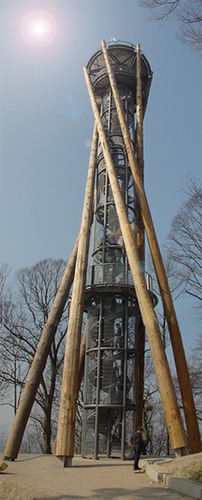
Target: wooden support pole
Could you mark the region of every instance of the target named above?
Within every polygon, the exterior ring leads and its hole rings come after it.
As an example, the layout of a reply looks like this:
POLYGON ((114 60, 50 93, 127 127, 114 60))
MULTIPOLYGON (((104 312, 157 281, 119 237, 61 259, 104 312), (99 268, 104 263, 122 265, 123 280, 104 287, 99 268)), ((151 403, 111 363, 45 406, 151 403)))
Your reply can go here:
MULTIPOLYGON (((189 373, 180 331, 164 266, 154 227, 147 199, 140 175, 139 174, 137 161, 134 153, 123 110, 116 82, 107 52, 106 44, 103 40, 102 48, 112 90, 119 120, 129 162, 136 188, 137 194, 140 204, 145 228, 152 257, 161 295, 164 309, 167 320, 179 383, 180 387, 187 428, 189 443, 192 453, 201 452, 201 442, 198 423, 196 413, 193 397, 189 373)), ((137 46, 137 52, 141 48, 137 46)))
MULTIPOLYGON (((80 348, 79 363, 78 375, 77 394, 77 399, 78 397, 80 388, 82 380, 84 375, 85 361, 85 356, 86 338, 86 326, 81 340, 80 348)), ((52 448, 52 452, 55 456, 56 455, 57 437, 58 436, 56 436, 53 447, 52 448)))
POLYGON ((140 270, 137 246, 128 219, 124 202, 117 177, 115 168, 106 136, 93 91, 92 86, 88 72, 84 67, 84 72, 87 86, 92 107, 98 130, 100 140, 112 191, 119 221, 122 233, 136 293, 143 321, 146 328, 152 354, 162 400, 166 420, 170 434, 173 448, 182 454, 187 452, 187 440, 183 425, 181 416, 176 397, 172 379, 169 368, 160 333, 158 323, 146 285, 144 275, 140 270))
POLYGON ((48 318, 41 335, 39 342, 27 379, 11 429, 4 452, 4 459, 15 459, 17 458, 27 423, 35 398, 41 379, 42 374, 45 367, 50 348, 65 306, 73 280, 75 267, 78 243, 78 238, 77 240, 67 264, 64 274, 57 292, 50 312, 48 318))
MULTIPOLYGON (((137 355, 136 359, 137 367, 136 396, 136 428, 141 427, 143 423, 143 408, 144 386, 144 373, 145 341, 145 328, 140 314, 136 333, 137 339, 137 355)), ((140 175, 143 185, 144 183, 144 159, 143 136, 143 105, 142 92, 141 63, 140 52, 138 52, 136 60, 136 135, 137 161, 140 175)), ((142 270, 144 270, 145 264, 145 248, 144 225, 141 212, 141 207, 137 198, 136 213, 136 233, 138 252, 142 270)))
POLYGON ((90 156, 82 217, 79 236, 78 249, 75 273, 72 296, 68 325, 67 338, 64 362, 62 387, 56 447, 56 456, 63 460, 64 467, 71 466, 74 453, 74 444, 76 405, 78 389, 79 365, 79 358, 83 312, 85 295, 86 277, 90 236, 90 230, 92 219, 92 213, 94 188, 94 184, 97 150, 97 142, 98 136, 96 124, 94 128, 91 152, 90 156))
POLYGON ((144 158, 143 135, 143 110, 142 87, 141 63, 140 47, 138 43, 137 47, 136 62, 136 134, 137 156, 137 161, 139 169, 139 174, 143 184, 144 174, 144 158))

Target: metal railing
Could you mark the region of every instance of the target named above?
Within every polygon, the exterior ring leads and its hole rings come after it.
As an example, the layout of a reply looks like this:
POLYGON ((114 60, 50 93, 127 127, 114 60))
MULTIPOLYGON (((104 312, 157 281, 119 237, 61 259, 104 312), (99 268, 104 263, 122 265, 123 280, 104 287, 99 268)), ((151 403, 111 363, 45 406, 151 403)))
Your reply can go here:
MULTIPOLYGON (((89 268, 87 282, 87 286, 94 285, 110 285, 117 286, 122 285, 129 286, 133 286, 133 281, 131 273, 129 268, 123 264, 111 263, 101 263, 103 264, 98 264, 90 266, 89 268)), ((144 271, 144 275, 148 291, 153 292, 153 281, 151 275, 144 271)))

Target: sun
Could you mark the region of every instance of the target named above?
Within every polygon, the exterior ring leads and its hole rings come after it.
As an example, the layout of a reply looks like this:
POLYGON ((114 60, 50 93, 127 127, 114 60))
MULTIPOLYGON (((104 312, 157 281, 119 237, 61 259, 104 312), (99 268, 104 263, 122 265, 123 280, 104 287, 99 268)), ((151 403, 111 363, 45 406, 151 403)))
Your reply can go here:
POLYGON ((35 11, 31 12, 25 16, 22 22, 21 30, 24 40, 28 43, 33 46, 42 47, 50 44, 54 39, 56 35, 57 31, 57 26, 55 21, 51 14, 45 11, 35 11))

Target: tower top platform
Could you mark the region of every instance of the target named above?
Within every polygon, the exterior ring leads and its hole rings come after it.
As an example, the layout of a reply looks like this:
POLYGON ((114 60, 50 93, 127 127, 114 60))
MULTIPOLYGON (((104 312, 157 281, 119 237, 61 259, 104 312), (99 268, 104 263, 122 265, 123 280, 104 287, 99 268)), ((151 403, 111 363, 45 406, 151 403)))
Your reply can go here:
MULTIPOLYGON (((119 40, 115 41, 114 40, 107 43, 108 54, 118 86, 122 85, 130 87, 135 97, 136 95, 136 62, 137 50, 135 45, 124 41, 119 40)), ((100 48, 91 58, 88 63, 87 66, 94 92, 96 96, 102 96, 109 84, 109 79, 102 50, 100 48)), ((148 96, 148 92, 152 77, 152 71, 149 63, 143 53, 141 53, 141 69, 143 93, 144 100, 147 100, 148 96)))

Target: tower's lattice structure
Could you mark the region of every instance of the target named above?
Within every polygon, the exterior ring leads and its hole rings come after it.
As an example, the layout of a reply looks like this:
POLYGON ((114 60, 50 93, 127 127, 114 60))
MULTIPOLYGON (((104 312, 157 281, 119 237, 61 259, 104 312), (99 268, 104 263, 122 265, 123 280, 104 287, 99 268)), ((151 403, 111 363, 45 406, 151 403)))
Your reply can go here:
MULTIPOLYGON (((101 144, 98 140, 96 163, 96 172, 92 251, 90 269, 90 282, 86 289, 86 306, 88 311, 84 401, 83 451, 85 455, 113 454, 118 452, 124 458, 127 429, 126 422, 130 433, 136 419, 137 395, 137 359, 142 354, 138 352, 138 336, 141 319, 138 303, 112 191, 101 144)), ((144 237, 144 229, 138 225, 141 215, 134 182, 126 152, 116 108, 102 51, 100 49, 90 60, 87 66, 105 133, 110 145, 111 154, 115 167, 118 181, 125 205, 129 222, 134 238, 141 250, 144 237)), ((137 81, 136 66, 136 48, 130 44, 122 43, 109 44, 109 50, 127 125, 134 150, 137 155, 136 110, 137 81)), ((145 57, 141 54, 141 64, 143 104, 145 110, 152 74, 151 69, 145 57)), ((146 282, 151 297, 154 303, 155 298, 152 292, 151 278, 146 273, 146 282)), ((141 271, 145 272, 144 252, 142 252, 140 261, 141 271)))
POLYGON ((63 460, 64 466, 71 465, 74 454, 76 403, 85 365, 82 454, 97 458, 101 455, 125 457, 127 440, 136 426, 142 423, 143 405, 144 359, 145 329, 150 346, 166 421, 173 449, 180 454, 201 451, 201 442, 189 375, 182 341, 170 291, 144 187, 143 130, 143 120, 146 109, 152 75, 150 65, 138 46, 118 41, 107 44, 102 42, 101 49, 93 55, 84 71, 87 86, 95 120, 80 230, 37 348, 5 448, 5 459, 17 458, 23 436, 55 333, 67 300, 70 298, 70 305, 57 436, 54 448, 55 455, 63 460), (169 330, 181 394, 186 426, 185 430, 155 312, 156 297, 152 289, 152 281, 145 268, 144 233, 147 237, 169 330), (84 313, 87 318, 85 330, 82 336, 82 328, 84 313))

